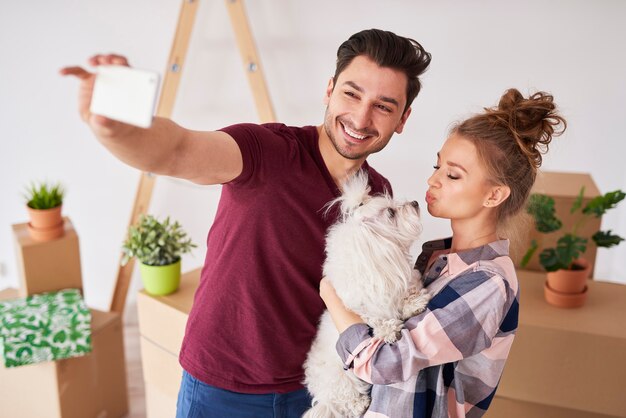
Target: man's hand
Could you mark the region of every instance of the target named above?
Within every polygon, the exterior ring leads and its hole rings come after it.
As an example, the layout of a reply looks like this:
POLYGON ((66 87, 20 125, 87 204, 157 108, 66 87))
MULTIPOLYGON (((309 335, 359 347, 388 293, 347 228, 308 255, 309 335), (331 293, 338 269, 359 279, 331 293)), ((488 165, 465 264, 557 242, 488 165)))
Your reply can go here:
MULTIPOLYGON (((62 68, 59 72, 62 76, 74 76, 80 80, 78 103, 80 118, 88 124, 97 136, 102 137, 109 137, 125 134, 136 128, 133 126, 107 118, 103 116, 92 114, 90 110, 91 101, 96 75, 79 66, 71 66, 62 68)), ((102 65, 118 65, 129 66, 128 60, 124 56, 112 54, 100 54, 89 58, 88 63, 92 66, 96 67, 102 65)))
MULTIPOLYGON (((118 159, 127 164, 145 172, 190 180, 198 184, 219 184, 231 181, 241 173, 243 168, 243 158, 237 142, 228 134, 222 131, 194 131, 183 128, 168 118, 154 116, 150 128, 143 128, 120 122, 100 115, 92 114, 90 109, 96 74, 77 65, 60 69, 60 75, 77 77, 80 81, 79 94, 79 112, 81 117, 89 126, 101 144, 118 159)), ((109 54, 90 57, 88 63, 95 67, 102 65, 118 65, 129 66, 127 59, 121 55, 109 54)))

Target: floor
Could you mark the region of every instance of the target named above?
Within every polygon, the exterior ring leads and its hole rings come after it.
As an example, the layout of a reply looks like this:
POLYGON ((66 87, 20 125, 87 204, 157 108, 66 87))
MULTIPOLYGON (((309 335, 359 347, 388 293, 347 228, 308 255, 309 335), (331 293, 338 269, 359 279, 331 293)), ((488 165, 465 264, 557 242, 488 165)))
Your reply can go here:
POLYGON ((145 396, 140 353, 139 334, 136 305, 128 304, 126 308, 124 322, 124 338, 127 374, 127 379, 129 399, 129 412, 126 418, 146 418, 145 396))

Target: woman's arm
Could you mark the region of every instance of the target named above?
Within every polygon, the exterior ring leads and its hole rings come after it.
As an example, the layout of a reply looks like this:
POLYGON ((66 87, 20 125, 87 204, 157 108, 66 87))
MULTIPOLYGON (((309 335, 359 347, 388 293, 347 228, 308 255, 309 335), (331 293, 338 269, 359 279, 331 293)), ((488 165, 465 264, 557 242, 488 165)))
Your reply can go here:
POLYGON ((494 352, 508 351, 517 323, 517 303, 514 291, 502 277, 486 271, 474 271, 458 277, 433 298, 424 312, 406 321, 401 338, 393 344, 386 344, 382 340, 372 337, 366 324, 341 319, 343 328, 337 346, 337 351, 347 367, 353 368, 355 375, 365 381, 376 384, 390 384, 403 381, 415 375, 423 368, 458 361, 488 349, 494 345, 494 352))
POLYGON ((324 302, 339 333, 341 333, 352 325, 364 322, 361 317, 346 308, 342 301, 338 296, 333 286, 328 281, 325 277, 320 282, 320 295, 324 302))

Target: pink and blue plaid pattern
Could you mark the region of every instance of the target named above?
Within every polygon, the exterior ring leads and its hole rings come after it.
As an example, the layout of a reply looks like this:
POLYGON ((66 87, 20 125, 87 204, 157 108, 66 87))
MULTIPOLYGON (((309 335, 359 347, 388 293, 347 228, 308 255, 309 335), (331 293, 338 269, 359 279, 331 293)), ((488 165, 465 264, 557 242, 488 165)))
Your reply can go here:
POLYGON ((426 310, 419 315, 407 320, 400 340, 393 344, 387 344, 372 337, 368 326, 364 324, 354 325, 342 333, 336 348, 348 368, 352 368, 358 377, 373 384, 371 405, 364 417, 378 418, 435 417, 480 417, 485 413, 496 391, 517 328, 519 301, 519 290, 514 266, 508 255, 509 240, 500 240, 478 248, 458 253, 448 253, 450 239, 427 242, 415 266, 423 273, 429 260, 433 262, 423 277, 424 283, 433 296, 426 310))

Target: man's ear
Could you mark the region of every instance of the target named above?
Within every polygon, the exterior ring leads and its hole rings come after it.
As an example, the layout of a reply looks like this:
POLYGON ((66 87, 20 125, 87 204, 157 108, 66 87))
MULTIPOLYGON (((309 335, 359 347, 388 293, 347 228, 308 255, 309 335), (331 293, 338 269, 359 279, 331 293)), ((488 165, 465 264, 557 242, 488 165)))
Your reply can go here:
POLYGON ((399 134, 402 133, 405 124, 408 118, 411 113, 412 108, 410 107, 406 109, 406 110, 401 117, 400 121, 398 125, 395 130, 395 133, 399 134))
POLYGON ((332 76, 329 80, 324 98, 323 102, 324 102, 325 105, 328 105, 334 88, 334 81, 332 76))
POLYGON ((492 207, 497 207, 507 199, 510 195, 511 191, 509 187, 500 185, 492 188, 489 194, 485 203, 485 206, 492 207))

